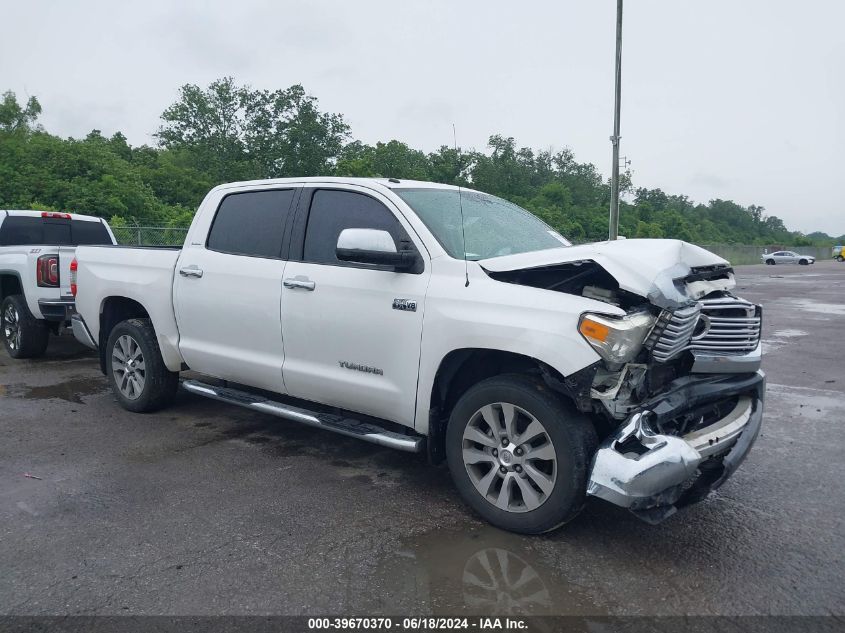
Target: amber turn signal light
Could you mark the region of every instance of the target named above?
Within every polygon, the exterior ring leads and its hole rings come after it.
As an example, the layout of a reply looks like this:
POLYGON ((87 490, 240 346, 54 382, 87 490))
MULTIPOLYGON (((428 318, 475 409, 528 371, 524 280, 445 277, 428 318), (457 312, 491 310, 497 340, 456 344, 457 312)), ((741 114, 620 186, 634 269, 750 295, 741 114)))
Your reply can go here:
POLYGON ((608 338, 610 334, 610 328, 605 325, 592 320, 588 318, 583 318, 579 326, 579 331, 587 338, 602 342, 605 342, 608 338))

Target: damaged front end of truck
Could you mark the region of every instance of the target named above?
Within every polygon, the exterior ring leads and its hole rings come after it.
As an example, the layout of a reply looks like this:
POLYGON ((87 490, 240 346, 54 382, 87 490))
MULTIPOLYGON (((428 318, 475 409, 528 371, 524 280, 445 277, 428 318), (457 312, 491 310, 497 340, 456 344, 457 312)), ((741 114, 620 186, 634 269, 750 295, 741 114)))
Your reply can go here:
POLYGON ((626 508, 647 522, 657 523, 720 487, 744 460, 760 431, 765 391, 765 376, 760 369, 762 308, 733 295, 734 273, 727 261, 699 247, 675 240, 624 240, 488 260, 482 263, 489 276, 504 282, 537 287, 593 299, 622 309, 602 314, 601 309, 583 314, 578 330, 603 359, 553 386, 570 395, 580 410, 593 416, 601 442, 593 460, 586 493, 626 508))

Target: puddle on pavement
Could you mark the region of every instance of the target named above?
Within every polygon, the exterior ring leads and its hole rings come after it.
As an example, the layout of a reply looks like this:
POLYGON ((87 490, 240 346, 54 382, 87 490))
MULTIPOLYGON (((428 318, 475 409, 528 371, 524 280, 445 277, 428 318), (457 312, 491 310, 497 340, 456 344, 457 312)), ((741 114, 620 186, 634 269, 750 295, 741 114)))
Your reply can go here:
POLYGON ((773 331, 772 336, 775 338, 792 338, 806 336, 808 335, 808 332, 802 330, 794 329, 785 329, 781 330, 773 331))
MULTIPOLYGON (((389 589, 389 594, 398 597, 414 596, 414 603, 401 606, 421 609, 438 614, 493 615, 499 616, 573 614, 605 614, 607 610, 598 607, 583 587, 573 584, 550 567, 535 550, 532 539, 485 527, 463 531, 435 531, 410 539, 382 560, 375 575, 377 584, 389 589)), ((381 595, 387 603, 381 607, 390 606, 390 595, 381 595)))
POLYGON ((766 388, 770 395, 778 398, 778 405, 777 409, 779 413, 787 413, 793 420, 804 419, 812 421, 834 422, 838 419, 837 415, 842 406, 843 399, 841 393, 833 390, 802 387, 769 383, 766 388))
POLYGON ((845 304, 836 304, 819 302, 808 299, 791 299, 790 302, 796 305, 800 310, 824 314, 828 315, 845 316, 845 304))
POLYGON ((85 404, 81 397, 101 393, 110 389, 105 379, 100 377, 82 378, 73 379, 57 384, 41 386, 15 385, 8 385, 7 394, 33 400, 59 399, 78 404, 85 404))
POLYGON ((808 335, 808 332, 797 329, 784 329, 775 331, 771 334, 771 338, 764 338, 762 342, 762 350, 765 355, 783 347, 792 342, 788 339, 799 338, 808 335))

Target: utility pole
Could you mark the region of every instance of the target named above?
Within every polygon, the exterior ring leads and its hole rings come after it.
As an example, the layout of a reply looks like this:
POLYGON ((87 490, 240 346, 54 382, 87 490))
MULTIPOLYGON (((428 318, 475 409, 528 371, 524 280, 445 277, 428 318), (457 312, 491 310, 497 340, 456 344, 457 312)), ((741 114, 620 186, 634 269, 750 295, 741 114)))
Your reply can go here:
POLYGON ((616 240, 618 236, 619 214, 619 153, 620 131, 621 87, 621 55, 623 0, 617 0, 616 47, 615 74, 615 94, 614 125, 613 134, 610 138, 613 150, 613 156, 611 186, 611 200, 609 230, 609 240, 616 240))

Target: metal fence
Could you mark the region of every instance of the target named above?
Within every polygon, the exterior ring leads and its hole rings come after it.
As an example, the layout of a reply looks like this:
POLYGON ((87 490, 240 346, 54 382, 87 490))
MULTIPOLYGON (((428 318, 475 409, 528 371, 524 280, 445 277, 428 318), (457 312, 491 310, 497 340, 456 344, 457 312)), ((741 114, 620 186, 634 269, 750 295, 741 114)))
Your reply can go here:
POLYGON ((136 246, 173 246, 182 247, 188 228, 155 227, 112 227, 116 239, 119 245, 136 246))
MULTIPOLYGON (((727 244, 703 244, 702 247, 717 254, 735 265, 754 264, 761 263, 761 256, 765 252, 773 252, 777 250, 792 250, 799 253, 813 256, 820 260, 832 258, 832 251, 830 247, 800 247, 762 246, 727 244)), ((157 227, 112 227, 114 233, 118 243, 122 245, 145 246, 182 246, 188 230, 187 228, 157 227)))

